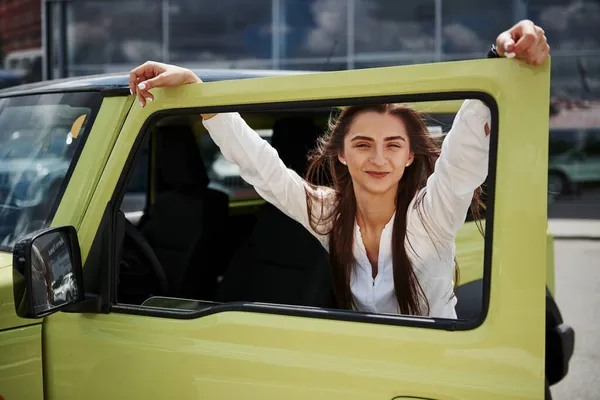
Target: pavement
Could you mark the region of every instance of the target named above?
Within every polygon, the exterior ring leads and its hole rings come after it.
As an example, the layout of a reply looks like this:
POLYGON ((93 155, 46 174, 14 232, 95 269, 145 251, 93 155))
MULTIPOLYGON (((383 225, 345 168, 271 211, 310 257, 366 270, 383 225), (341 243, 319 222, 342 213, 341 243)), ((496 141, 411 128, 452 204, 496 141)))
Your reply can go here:
POLYGON ((575 351, 571 360, 568 374, 562 381, 551 387, 552 396, 554 400, 600 400, 600 261, 600 242, 596 240, 567 240, 557 239, 554 244, 555 248, 555 271, 556 299, 565 323, 569 324, 575 331, 575 351))
POLYGON ((555 238, 566 239, 600 239, 600 188, 592 187, 594 188, 586 188, 575 194, 562 196, 548 204, 548 228, 555 238))
POLYGON ((556 300, 565 322, 575 329, 575 349, 567 376, 560 382, 550 388, 554 400, 600 400, 600 260, 600 189, 594 188, 574 196, 564 196, 552 202, 548 208, 548 229, 554 237, 556 300))
POLYGON ((554 218, 548 220, 548 229, 554 237, 556 239, 600 239, 600 220, 580 219, 560 219, 554 218))

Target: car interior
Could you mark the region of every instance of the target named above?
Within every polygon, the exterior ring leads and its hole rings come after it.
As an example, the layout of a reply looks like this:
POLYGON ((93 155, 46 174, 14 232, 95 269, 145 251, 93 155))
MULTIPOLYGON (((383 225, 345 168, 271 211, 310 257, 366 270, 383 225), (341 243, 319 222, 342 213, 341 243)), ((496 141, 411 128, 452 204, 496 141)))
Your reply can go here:
MULTIPOLYGON (((328 254, 318 241, 305 228, 265 201, 240 177, 233 165, 218 171, 215 165, 221 154, 204 128, 200 116, 165 116, 146 133, 143 145, 136 155, 120 213, 125 222, 125 236, 120 248, 117 295, 119 304, 167 307, 169 300, 179 308, 183 303, 175 299, 187 299, 209 305, 241 301, 336 309, 329 268, 328 254)), ((270 133, 263 136, 275 148, 286 165, 303 176, 307 168, 307 154, 316 146, 317 138, 325 132, 335 109, 325 107, 297 110, 277 110, 240 113, 254 130, 270 133)))

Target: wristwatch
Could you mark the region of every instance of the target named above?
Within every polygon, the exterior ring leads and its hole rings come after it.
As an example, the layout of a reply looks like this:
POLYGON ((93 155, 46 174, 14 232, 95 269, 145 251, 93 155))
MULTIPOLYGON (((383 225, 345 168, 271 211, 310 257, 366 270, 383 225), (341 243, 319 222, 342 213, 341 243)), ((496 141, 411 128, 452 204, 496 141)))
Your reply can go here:
POLYGON ((502 57, 498 54, 497 49, 495 44, 492 44, 490 50, 488 51, 487 58, 500 58, 502 57))

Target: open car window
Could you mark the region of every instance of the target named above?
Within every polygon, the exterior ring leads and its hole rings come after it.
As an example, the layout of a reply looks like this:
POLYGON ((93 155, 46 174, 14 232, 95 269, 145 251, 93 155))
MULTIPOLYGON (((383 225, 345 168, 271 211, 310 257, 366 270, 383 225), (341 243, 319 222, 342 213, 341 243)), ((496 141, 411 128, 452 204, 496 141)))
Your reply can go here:
MULTIPOLYGON (((217 306, 242 302, 262 303, 280 307, 316 307, 334 312, 337 308, 331 280, 328 254, 321 244, 302 226, 262 199, 253 186, 242 178, 239 166, 226 159, 204 127, 198 115, 165 116, 149 127, 133 165, 121 209, 130 224, 123 243, 123 257, 119 269, 118 302, 154 310, 197 312, 217 306), (132 208, 132 198, 145 187, 144 198, 152 199, 145 205, 132 208), (149 246, 139 247, 142 240, 149 246)), ((275 148, 283 162, 301 176, 305 175, 309 155, 340 112, 340 106, 316 106, 290 110, 284 108, 256 111, 240 111, 241 115, 260 138, 275 148)), ((485 239, 482 234, 486 223, 481 209, 477 221, 470 212, 466 223, 456 236, 456 259, 460 274, 453 289, 459 298, 458 318, 469 322, 478 319, 485 309, 483 280, 485 239)), ((448 101, 445 107, 431 108, 431 104, 409 104, 421 112, 429 134, 441 147, 462 102, 448 101)))

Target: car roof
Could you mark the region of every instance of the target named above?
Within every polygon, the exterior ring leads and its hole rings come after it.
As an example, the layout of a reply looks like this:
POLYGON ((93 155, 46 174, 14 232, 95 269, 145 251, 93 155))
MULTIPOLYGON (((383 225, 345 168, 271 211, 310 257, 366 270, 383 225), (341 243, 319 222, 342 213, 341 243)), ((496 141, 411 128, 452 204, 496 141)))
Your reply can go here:
MULTIPOLYGON (((75 77, 44 81, 15 86, 0 90, 0 98, 5 97, 36 94, 63 92, 92 91, 99 91, 111 95, 129 95, 129 90, 128 85, 129 73, 113 73, 111 74, 106 74, 75 77)), ((193 72, 206 82, 225 80, 254 78, 312 73, 313 71, 285 70, 262 70, 240 69, 192 69, 193 72)))

